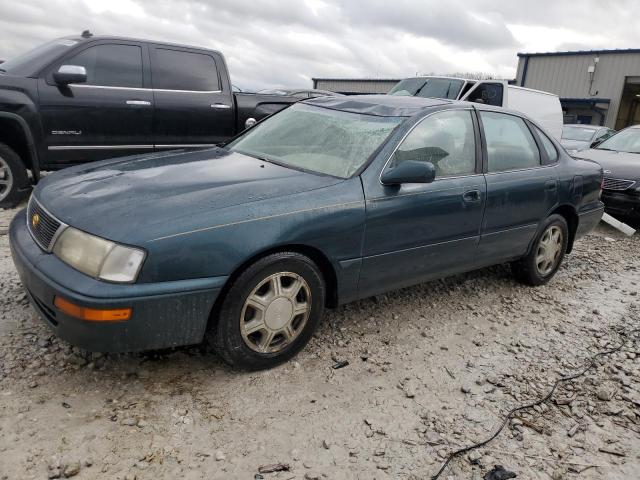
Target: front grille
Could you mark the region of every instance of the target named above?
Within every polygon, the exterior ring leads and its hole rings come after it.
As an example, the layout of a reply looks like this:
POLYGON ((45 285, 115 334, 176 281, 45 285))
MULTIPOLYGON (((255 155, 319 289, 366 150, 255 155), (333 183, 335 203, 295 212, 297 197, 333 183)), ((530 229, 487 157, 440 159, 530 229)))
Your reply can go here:
POLYGON ((27 224, 30 233, 38 245, 43 249, 49 252, 53 246, 53 242, 59 232, 63 227, 63 224, 54 217, 41 206, 36 199, 32 195, 27 210, 27 224))
POLYGON ((606 178, 605 176, 603 187, 606 190, 619 191, 623 191, 633 186, 637 182, 630 180, 622 179, 606 178))

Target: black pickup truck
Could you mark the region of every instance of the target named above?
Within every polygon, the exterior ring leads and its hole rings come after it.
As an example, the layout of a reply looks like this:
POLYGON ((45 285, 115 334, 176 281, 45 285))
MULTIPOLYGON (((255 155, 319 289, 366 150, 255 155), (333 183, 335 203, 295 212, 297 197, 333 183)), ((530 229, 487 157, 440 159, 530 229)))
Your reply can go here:
POLYGON ((113 157, 167 149, 213 146, 232 137, 249 125, 299 100, 292 96, 234 93, 225 60, 221 52, 193 47, 118 37, 98 37, 85 32, 80 36, 57 39, 0 65, 0 207, 11 207, 28 195, 32 184, 39 180, 41 170, 55 170, 71 165, 113 157))

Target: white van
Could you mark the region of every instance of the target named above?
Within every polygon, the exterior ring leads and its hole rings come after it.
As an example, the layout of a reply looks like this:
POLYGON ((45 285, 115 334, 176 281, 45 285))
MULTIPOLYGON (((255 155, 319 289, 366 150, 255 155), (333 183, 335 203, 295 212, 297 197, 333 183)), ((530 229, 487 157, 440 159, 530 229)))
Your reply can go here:
POLYGON ((451 77, 421 76, 402 80, 387 93, 391 95, 403 95, 452 99, 499 106, 523 113, 540 124, 552 135, 560 140, 562 132, 563 120, 562 108, 558 96, 551 93, 510 85, 505 80, 477 80, 451 77))

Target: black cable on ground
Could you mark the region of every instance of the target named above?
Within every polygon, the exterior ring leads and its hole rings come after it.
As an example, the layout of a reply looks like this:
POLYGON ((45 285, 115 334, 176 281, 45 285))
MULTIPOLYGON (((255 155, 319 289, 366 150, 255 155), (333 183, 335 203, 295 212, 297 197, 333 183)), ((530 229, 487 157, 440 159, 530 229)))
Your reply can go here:
MULTIPOLYGON (((589 358, 583 368, 576 373, 560 377, 554 383, 550 391, 540 399, 524 405, 514 408, 508 412, 498 429, 487 439, 452 452, 446 459, 437 473, 431 477, 434 480, 438 479, 452 460, 462 454, 482 447, 494 440, 504 428, 515 413, 528 409, 546 402, 553 396, 559 384, 576 379, 584 374, 596 365, 595 360, 600 357, 613 354, 621 350, 627 341, 622 341, 618 346, 612 349, 597 353, 589 358)), ((629 338, 640 332, 640 328, 619 334, 620 336, 629 338)))

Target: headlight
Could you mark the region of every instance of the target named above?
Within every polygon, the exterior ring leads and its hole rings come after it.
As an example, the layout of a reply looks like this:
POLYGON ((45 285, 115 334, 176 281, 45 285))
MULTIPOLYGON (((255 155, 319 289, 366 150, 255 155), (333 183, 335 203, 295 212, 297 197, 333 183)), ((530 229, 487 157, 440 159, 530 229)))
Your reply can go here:
POLYGON ((128 283, 135 281, 145 257, 145 251, 125 246, 94 236, 71 227, 67 227, 58 238, 52 252, 60 259, 74 268, 90 276, 111 282, 128 283))

